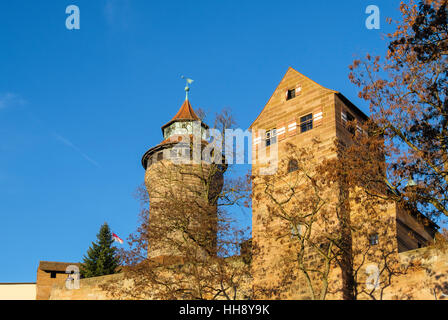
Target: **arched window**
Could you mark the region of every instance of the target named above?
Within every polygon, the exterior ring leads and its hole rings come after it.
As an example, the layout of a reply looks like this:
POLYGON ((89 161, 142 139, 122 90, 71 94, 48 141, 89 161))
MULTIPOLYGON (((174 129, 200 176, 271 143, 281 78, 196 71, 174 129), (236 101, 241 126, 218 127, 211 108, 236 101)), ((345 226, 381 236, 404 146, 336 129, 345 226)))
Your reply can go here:
POLYGON ((297 160, 290 160, 288 164, 288 173, 292 173, 293 172, 298 171, 298 164, 297 160))

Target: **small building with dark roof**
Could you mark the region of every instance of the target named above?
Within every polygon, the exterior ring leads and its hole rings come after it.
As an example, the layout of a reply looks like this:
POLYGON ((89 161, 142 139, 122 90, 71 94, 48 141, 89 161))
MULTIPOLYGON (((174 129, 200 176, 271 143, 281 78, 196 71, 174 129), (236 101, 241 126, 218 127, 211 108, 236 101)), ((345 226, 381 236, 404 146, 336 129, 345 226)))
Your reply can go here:
POLYGON ((51 292, 53 286, 64 283, 67 279, 69 275, 65 272, 69 266, 75 266, 80 267, 80 263, 51 262, 47 261, 41 261, 38 268, 37 272, 36 293, 36 300, 48 300, 50 296, 51 292))

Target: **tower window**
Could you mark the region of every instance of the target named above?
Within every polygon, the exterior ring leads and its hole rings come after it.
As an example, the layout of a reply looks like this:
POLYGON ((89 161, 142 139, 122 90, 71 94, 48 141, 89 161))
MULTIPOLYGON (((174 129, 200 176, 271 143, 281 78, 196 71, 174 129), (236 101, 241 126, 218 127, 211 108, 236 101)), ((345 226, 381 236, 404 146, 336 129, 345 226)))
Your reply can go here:
POLYGON ((371 246, 375 246, 379 244, 379 235, 377 234, 373 234, 371 235, 370 235, 369 239, 369 243, 371 246))
POLYGON ((313 129, 313 115, 311 114, 308 115, 303 117, 301 117, 300 122, 301 133, 303 133, 309 131, 313 129))
POLYGON ((290 100, 296 97, 296 90, 294 89, 290 89, 289 91, 288 89, 287 96, 287 100, 290 100))
POLYGON ((159 152, 157 155, 157 161, 159 161, 163 160, 163 152, 159 152))
POLYGON ((272 129, 272 130, 266 132, 266 147, 277 143, 277 131, 276 129, 272 129))
POLYGON ((288 173, 292 173, 293 172, 298 171, 298 164, 297 160, 290 160, 288 164, 288 173))

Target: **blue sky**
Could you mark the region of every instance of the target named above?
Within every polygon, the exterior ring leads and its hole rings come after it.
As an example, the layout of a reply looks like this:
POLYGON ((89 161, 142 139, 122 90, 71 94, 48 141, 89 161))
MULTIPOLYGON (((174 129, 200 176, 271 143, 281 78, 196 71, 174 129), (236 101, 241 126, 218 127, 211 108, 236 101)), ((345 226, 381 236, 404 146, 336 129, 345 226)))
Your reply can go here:
MULTIPOLYGON (((398 17, 398 1, 385 0, 307 1, 210 1, 86 0, 42 0, 0 1, 0 233, 1 237, 0 282, 34 282, 39 260, 79 262, 104 221, 108 222, 115 233, 125 238, 135 230, 140 204, 132 197, 137 186, 143 182, 144 171, 139 162, 144 152, 161 141, 161 127, 176 113, 184 99, 184 83, 180 76, 184 74, 194 79, 190 99, 193 106, 214 113, 226 107, 232 110, 241 128, 247 128, 262 109, 289 66, 294 68, 326 87, 340 91, 367 113, 366 104, 357 98, 357 89, 348 81, 348 67, 356 56, 363 56, 366 52, 383 54, 387 46, 381 35, 391 30, 385 22, 386 17, 398 17), (66 7, 72 4, 79 6, 81 13, 81 29, 69 31, 65 28, 66 7), (375 3, 381 10, 381 30, 369 30, 365 27, 366 7, 375 3)), ((248 213, 242 220, 251 221, 248 213)))

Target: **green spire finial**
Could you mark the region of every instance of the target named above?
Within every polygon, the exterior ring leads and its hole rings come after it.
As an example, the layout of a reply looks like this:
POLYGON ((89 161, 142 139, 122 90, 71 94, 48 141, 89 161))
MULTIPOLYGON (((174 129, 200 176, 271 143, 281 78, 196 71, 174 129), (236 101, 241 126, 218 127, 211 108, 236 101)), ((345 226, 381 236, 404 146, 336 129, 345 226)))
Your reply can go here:
POLYGON ((185 79, 187 84, 185 88, 186 94, 186 100, 188 100, 189 90, 190 92, 190 86, 194 81, 194 80, 184 77, 186 76, 181 76, 182 79, 185 79))

